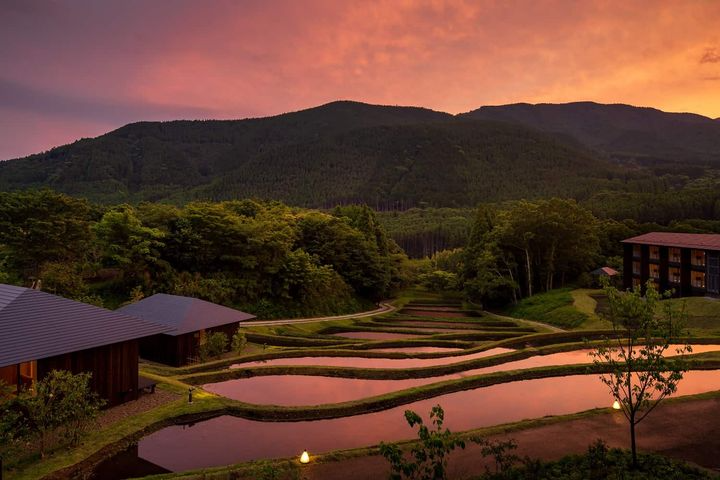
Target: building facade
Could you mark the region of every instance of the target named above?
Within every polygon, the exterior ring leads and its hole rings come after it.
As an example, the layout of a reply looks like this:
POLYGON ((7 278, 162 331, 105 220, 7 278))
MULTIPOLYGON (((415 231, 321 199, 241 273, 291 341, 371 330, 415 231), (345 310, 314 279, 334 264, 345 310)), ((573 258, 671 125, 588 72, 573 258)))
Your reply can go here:
POLYGON ((690 296, 701 295, 720 296, 720 234, 699 234, 652 232, 624 240, 624 274, 623 278, 624 288, 629 289, 639 285, 645 285, 648 280, 652 281, 660 292, 672 290, 676 296, 690 296))

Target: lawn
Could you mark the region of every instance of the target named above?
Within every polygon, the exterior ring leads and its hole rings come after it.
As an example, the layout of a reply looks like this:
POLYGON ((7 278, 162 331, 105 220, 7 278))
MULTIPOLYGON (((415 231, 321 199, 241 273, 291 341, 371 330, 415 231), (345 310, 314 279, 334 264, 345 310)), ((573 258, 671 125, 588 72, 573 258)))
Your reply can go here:
POLYGON ((515 306, 508 309, 507 314, 514 317, 529 319, 568 329, 593 329, 606 328, 609 324, 595 314, 596 301, 591 295, 600 292, 597 290, 562 288, 538 294, 522 300, 515 306))
POLYGON ((720 336, 720 300, 706 297, 689 297, 687 298, 678 298, 664 301, 670 303, 679 308, 684 302, 687 315, 687 327, 693 335, 714 336, 720 336))

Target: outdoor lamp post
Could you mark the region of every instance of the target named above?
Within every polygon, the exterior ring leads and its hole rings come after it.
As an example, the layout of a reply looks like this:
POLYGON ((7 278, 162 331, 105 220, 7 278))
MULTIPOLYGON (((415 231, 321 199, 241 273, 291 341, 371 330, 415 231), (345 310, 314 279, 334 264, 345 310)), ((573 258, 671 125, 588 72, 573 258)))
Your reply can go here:
POLYGON ((300 458, 300 463, 305 464, 309 463, 310 462, 310 458, 308 453, 307 450, 304 450, 301 455, 300 458))

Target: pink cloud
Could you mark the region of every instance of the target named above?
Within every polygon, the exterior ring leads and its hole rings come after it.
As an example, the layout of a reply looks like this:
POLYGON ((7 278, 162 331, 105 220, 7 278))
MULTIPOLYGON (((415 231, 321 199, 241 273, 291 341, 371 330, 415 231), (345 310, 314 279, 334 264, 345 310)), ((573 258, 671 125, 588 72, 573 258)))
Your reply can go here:
MULTIPOLYGON (((720 44, 716 21, 720 16, 720 2, 660 1, 651 8, 629 2, 521 1, 368 0, 361 2, 337 2, 332 0, 216 1, 207 2, 173 1, 76 2, 40 4, 15 0, 0 18, 0 63, 13 66, 0 72, 0 80, 59 98, 89 99, 73 118, 77 128, 66 128, 66 142, 106 127, 136 120, 209 117, 230 118, 274 114, 308 107, 338 99, 352 99, 374 103, 419 105, 455 113, 470 110, 484 104, 589 100, 647 105, 669 110, 693 111, 715 117, 720 116, 720 97, 706 79, 720 75, 717 63, 697 61, 720 44), (116 113, 108 112, 107 105, 117 105, 116 113)), ((12 154, 29 153, 39 145, 29 134, 25 149, 18 138, 12 154)), ((4 134, 0 131, 0 159, 8 156, 4 134)), ((44 149, 58 142, 59 135, 48 135, 44 149)), ((47 117, 59 114, 50 108, 58 102, 48 101, 47 117)), ((34 103, 33 116, 43 116, 34 103)))

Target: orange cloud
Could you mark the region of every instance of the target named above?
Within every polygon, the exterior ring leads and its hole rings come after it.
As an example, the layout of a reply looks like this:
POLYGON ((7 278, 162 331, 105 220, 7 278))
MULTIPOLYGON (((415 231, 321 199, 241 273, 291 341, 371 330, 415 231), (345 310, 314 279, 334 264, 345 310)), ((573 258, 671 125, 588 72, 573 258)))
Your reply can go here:
MULTIPOLYGON (((650 106, 672 111, 691 111, 714 117, 720 116, 720 95, 718 90, 720 39, 720 2, 657 1, 650 8, 643 2, 551 0, 532 1, 368 0, 357 2, 326 0, 224 1, 106 2, 38 4, 16 0, 0 19, 0 62, 14 67, 0 72, 1 80, 65 98, 89 98, 101 105, 122 105, 114 117, 98 107, 101 126, 138 120, 203 117, 234 118, 274 114, 307 107, 338 99, 353 99, 372 103, 418 105, 455 113, 492 103, 592 101, 650 106)), ((67 140, 88 134, 87 104, 77 118, 78 128, 67 140)))

